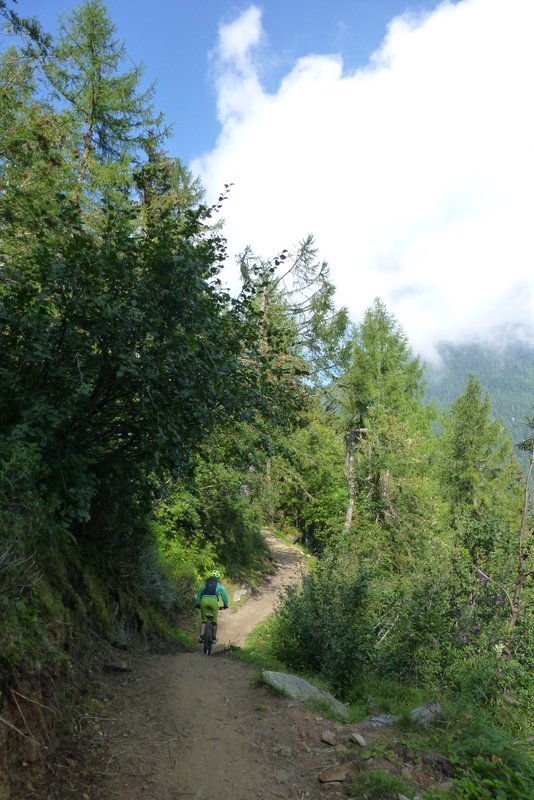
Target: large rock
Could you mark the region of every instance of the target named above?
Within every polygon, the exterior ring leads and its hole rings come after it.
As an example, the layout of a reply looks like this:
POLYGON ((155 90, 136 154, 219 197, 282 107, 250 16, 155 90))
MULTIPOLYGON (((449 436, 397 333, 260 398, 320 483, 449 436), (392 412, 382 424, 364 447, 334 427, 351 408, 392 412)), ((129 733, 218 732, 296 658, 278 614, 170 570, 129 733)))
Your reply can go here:
POLYGON ((438 701, 432 701, 413 710, 410 715, 411 719, 414 723, 425 725, 441 721, 445 719, 445 713, 443 708, 438 701))
POLYGON ((382 715, 375 715, 368 717, 369 721, 373 722, 376 724, 386 726, 394 725, 402 719, 399 715, 384 714, 382 715))
POLYGON ((324 731, 321 737, 321 741, 330 745, 334 747, 337 745, 337 739, 335 734, 331 731, 324 731))
POLYGON ((322 783, 328 783, 333 782, 338 783, 346 780, 352 770, 352 765, 350 764, 338 765, 332 766, 322 771, 318 776, 318 780, 322 783))
MULTIPOLYGON (((410 714, 411 722, 422 725, 430 724, 441 721, 445 719, 445 711, 438 701, 432 701, 413 710, 410 714)), ((401 720, 401 716, 386 714, 367 717, 369 720, 377 724, 386 726, 389 725, 394 725, 401 720)))
POLYGON ((322 690, 303 679, 290 674, 279 672, 263 670, 263 678, 266 683, 275 689, 299 700, 307 700, 316 701, 327 704, 334 712, 344 718, 348 716, 347 706, 339 701, 329 693, 322 690))

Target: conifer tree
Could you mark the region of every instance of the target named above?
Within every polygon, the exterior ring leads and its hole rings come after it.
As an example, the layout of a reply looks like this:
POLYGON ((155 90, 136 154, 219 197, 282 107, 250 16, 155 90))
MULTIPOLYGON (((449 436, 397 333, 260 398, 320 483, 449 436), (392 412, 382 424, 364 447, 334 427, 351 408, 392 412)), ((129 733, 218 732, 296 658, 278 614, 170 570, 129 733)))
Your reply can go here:
POLYGON ((165 134, 161 116, 155 113, 152 104, 153 88, 140 89, 143 72, 142 64, 125 70, 126 53, 124 44, 116 38, 116 29, 102 0, 86 0, 62 19, 59 38, 52 55, 43 61, 45 72, 56 98, 67 103, 74 144, 77 150, 77 166, 80 179, 86 181, 98 195, 113 188, 115 193, 131 179, 131 162, 141 160, 143 147, 148 137, 157 139, 160 145, 165 134))
POLYGON ((517 498, 517 487, 520 483, 518 469, 509 435, 500 421, 491 419, 490 399, 488 395, 483 396, 482 388, 477 378, 470 374, 464 391, 452 405, 449 412, 445 415, 444 428, 441 444, 441 478, 444 495, 449 504, 452 524, 457 528, 468 519, 482 519, 499 506, 504 513, 510 506, 510 487, 516 487, 515 492, 517 498))
POLYGON ((424 453, 425 443, 430 437, 431 410, 423 408, 423 371, 418 358, 413 355, 404 332, 382 302, 377 298, 353 336, 350 367, 338 382, 338 395, 342 413, 342 422, 346 445, 346 471, 349 490, 349 499, 344 530, 350 530, 357 499, 368 521, 396 528, 413 522, 423 512, 425 492, 422 487, 428 457, 424 453), (413 493, 421 495, 422 506, 418 512, 413 493))

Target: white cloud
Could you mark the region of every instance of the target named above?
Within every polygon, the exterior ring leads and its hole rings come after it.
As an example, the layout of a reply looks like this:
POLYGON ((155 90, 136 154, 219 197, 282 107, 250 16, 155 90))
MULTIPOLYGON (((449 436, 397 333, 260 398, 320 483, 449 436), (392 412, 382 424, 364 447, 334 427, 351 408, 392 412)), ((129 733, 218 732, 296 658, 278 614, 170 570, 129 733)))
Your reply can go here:
POLYGON ((217 106, 219 119, 223 126, 232 126, 239 120, 252 113, 257 101, 262 99, 262 92, 251 52, 260 42, 262 37, 261 14, 259 8, 252 6, 234 22, 220 27, 218 48, 215 53, 215 66, 214 70, 218 101, 217 106))
MULTIPOLYGON (((347 305, 355 322, 378 295, 397 317, 418 351, 429 356, 437 339, 478 338, 502 322, 534 323, 534 147, 534 68, 533 57, 534 5, 531 0, 465 0, 456 4, 445 3, 428 15, 393 19, 382 44, 365 69, 346 74, 340 55, 300 58, 272 95, 263 89, 255 56, 263 35, 261 13, 254 5, 230 25, 221 26, 215 71, 221 133, 215 149, 192 164, 212 198, 217 196, 225 182, 235 182, 223 211, 230 248, 235 254, 249 243, 257 253, 268 258, 313 232, 322 257, 329 262, 340 304, 347 305)), ((236 286, 236 270, 228 270, 227 281, 236 286)))

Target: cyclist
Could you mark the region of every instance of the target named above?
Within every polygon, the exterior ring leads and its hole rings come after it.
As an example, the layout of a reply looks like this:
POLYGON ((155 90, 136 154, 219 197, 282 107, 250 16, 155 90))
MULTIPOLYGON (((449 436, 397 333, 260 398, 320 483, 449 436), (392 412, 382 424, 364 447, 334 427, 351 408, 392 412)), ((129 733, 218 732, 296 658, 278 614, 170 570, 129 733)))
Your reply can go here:
POLYGON ((221 576, 219 571, 214 570, 199 589, 196 596, 196 607, 201 610, 201 626, 199 640, 200 644, 204 640, 205 626, 208 611, 211 611, 213 618, 213 644, 217 643, 217 621, 219 606, 218 607, 219 598, 222 600, 224 609, 228 609, 228 597, 226 589, 219 581, 221 576))

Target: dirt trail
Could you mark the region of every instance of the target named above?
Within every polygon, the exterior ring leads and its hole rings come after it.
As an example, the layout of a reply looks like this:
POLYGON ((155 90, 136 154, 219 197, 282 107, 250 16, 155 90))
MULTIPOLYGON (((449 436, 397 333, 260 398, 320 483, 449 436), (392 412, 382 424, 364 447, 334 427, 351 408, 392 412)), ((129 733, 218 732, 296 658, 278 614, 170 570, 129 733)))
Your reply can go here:
POLYGON ((80 797, 84 800, 250 800, 315 800, 342 795, 332 786, 325 788, 317 780, 318 771, 337 762, 333 748, 321 742, 321 733, 335 724, 323 720, 288 698, 274 696, 255 680, 257 669, 225 654, 223 642, 241 643, 253 626, 271 611, 281 587, 300 579, 302 557, 295 548, 288 547, 269 537, 277 566, 276 574, 234 614, 227 612, 220 620, 220 644, 210 659, 199 652, 173 655, 144 655, 131 659, 131 672, 111 675, 106 680, 105 690, 110 698, 103 710, 95 712, 97 738, 86 747, 82 760, 77 753, 78 771, 68 791, 63 787, 61 799, 80 797))
POLYGON ((303 556, 296 548, 285 545, 269 532, 265 531, 264 536, 272 552, 276 565, 276 571, 273 576, 269 577, 261 588, 255 591, 236 614, 226 613, 220 616, 220 627, 218 632, 221 645, 232 645, 242 646, 247 636, 259 622, 271 613, 276 603, 281 590, 286 586, 294 584, 300 580, 302 573, 303 556))

